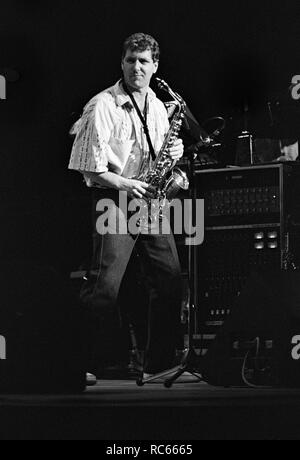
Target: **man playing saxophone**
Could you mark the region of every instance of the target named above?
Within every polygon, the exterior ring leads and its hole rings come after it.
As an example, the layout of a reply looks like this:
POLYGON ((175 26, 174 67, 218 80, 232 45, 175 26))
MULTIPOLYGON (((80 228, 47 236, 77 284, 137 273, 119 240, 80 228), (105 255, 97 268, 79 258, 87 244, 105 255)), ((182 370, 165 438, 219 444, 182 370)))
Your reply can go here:
MULTIPOLYGON (((83 114, 73 127, 72 132, 75 138, 68 168, 82 173, 87 186, 95 188, 98 199, 109 198, 114 204, 108 212, 120 216, 119 202, 120 192, 125 193, 132 199, 150 199, 155 196, 155 188, 145 181, 139 180, 145 168, 151 169, 167 135, 170 125, 166 108, 150 87, 151 79, 158 69, 160 52, 158 44, 154 38, 143 33, 138 33, 131 36, 124 42, 121 66, 124 78, 94 97, 85 107, 83 114)), ((148 337, 144 365, 144 377, 166 370, 172 366, 175 354, 177 333, 180 322, 181 294, 181 270, 173 234, 168 234, 118 233, 114 229, 110 232, 97 232, 91 265, 94 275, 90 275, 82 287, 80 298, 92 317, 90 336, 91 340, 90 357, 87 371, 92 374, 98 366, 94 356, 99 356, 99 351, 95 350, 97 335, 101 333, 102 350, 105 355, 105 349, 109 347, 115 336, 110 327, 112 315, 117 305, 119 289, 134 247, 138 250, 144 265, 150 296, 148 323, 148 337)), ((172 144, 168 146, 168 154, 174 163, 183 156, 183 144, 181 139, 176 138, 172 144)))

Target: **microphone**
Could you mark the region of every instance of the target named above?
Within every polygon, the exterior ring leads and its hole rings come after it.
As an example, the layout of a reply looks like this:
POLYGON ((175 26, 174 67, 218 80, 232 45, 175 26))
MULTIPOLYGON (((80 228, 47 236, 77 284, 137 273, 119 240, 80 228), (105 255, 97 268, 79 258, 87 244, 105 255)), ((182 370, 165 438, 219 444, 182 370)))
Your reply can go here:
POLYGON ((208 134, 205 134, 204 138, 203 136, 203 132, 200 136, 200 142, 202 142, 205 147, 209 146, 211 144, 212 140, 208 134))

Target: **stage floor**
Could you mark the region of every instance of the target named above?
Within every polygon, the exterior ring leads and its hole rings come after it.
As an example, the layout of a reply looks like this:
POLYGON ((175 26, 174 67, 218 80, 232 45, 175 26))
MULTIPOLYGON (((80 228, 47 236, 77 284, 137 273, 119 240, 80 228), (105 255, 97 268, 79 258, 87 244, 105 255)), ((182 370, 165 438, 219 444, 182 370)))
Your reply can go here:
POLYGON ((82 395, 0 395, 0 439, 17 440, 27 439, 36 440, 121 440, 125 441, 136 440, 216 440, 293 439, 300 439, 300 389, 263 389, 217 388, 204 383, 175 383, 171 389, 167 389, 161 384, 148 384, 141 388, 137 386, 134 380, 103 380, 93 387, 89 387, 82 395))

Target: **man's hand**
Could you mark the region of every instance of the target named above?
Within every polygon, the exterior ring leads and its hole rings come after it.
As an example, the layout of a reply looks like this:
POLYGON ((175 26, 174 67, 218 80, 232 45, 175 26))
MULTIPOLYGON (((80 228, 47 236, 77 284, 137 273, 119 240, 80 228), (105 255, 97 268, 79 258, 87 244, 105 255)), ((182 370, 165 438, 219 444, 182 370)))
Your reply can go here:
POLYGON ((131 198, 138 198, 140 199, 144 197, 149 198, 155 198, 155 193, 156 191, 154 187, 144 182, 138 180, 130 179, 125 178, 114 173, 109 171, 100 174, 87 172, 82 171, 90 180, 104 187, 115 189, 121 191, 127 192, 131 198))
POLYGON ((138 180, 122 178, 122 182, 121 180, 119 187, 119 190, 127 192, 130 197, 135 198, 154 198, 155 196, 154 197, 155 188, 152 186, 144 182, 138 180))
POLYGON ((182 158, 184 151, 183 141, 181 139, 177 139, 174 143, 172 147, 169 148, 168 153, 172 160, 177 161, 181 158, 182 158))

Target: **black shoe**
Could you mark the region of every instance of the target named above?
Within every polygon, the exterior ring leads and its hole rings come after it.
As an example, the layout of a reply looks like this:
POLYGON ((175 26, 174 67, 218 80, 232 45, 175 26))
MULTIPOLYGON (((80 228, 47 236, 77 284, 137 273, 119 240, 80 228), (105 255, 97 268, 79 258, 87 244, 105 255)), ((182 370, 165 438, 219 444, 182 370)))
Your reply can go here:
POLYGON ((90 373, 86 373, 86 386, 93 386, 97 384, 97 379, 95 375, 90 373))

